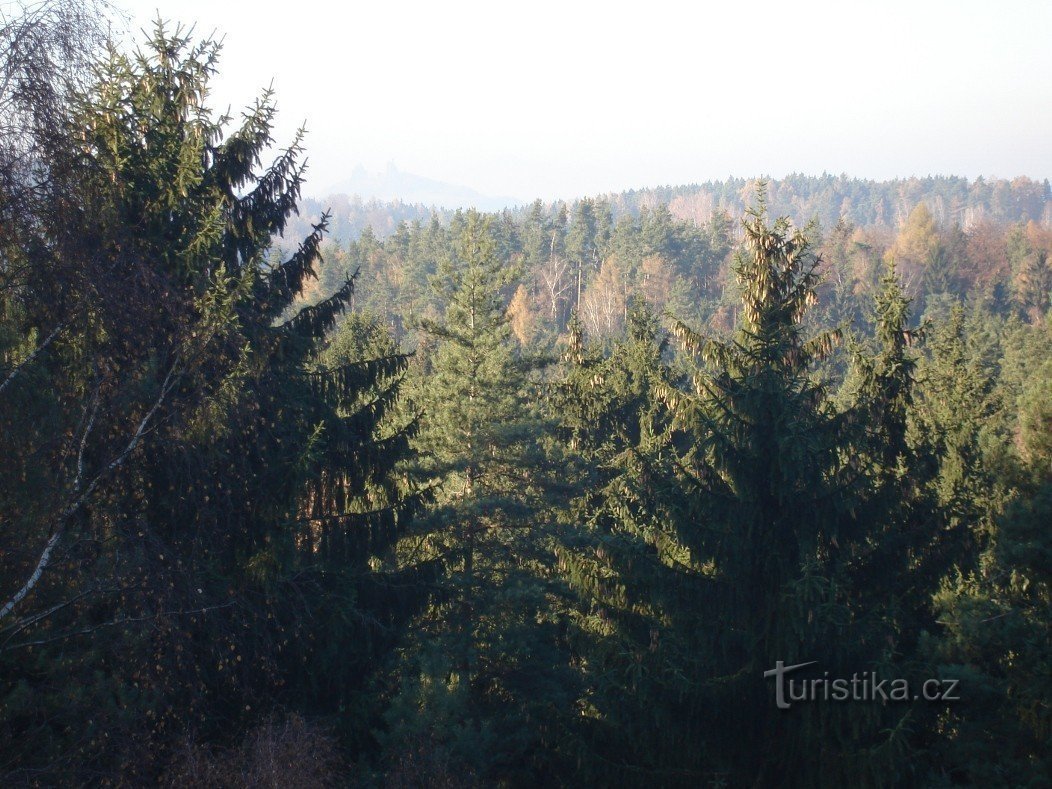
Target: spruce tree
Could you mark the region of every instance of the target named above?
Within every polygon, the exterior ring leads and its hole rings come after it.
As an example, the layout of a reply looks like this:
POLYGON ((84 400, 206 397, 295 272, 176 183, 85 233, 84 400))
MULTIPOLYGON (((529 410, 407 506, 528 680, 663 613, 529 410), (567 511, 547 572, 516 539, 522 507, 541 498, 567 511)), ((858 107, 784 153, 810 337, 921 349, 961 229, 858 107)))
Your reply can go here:
MULTIPOLYGON (((938 737, 931 742, 933 780, 984 785, 1030 785, 1049 774, 1052 721, 1048 708, 1052 627, 1049 568, 1052 555, 1048 525, 1052 516, 1052 366, 1046 327, 1037 327, 1012 340, 1019 345, 1001 361, 1002 375, 985 397, 948 403, 958 409, 957 432, 948 434, 936 491, 946 496, 940 507, 958 524, 958 543, 965 541, 933 601, 938 623, 924 644, 940 675, 960 681, 960 700, 944 711, 938 737), (1001 439, 989 427, 1005 419, 1009 426, 1001 439), (1012 381, 1021 371, 1011 368, 1025 364, 1025 378, 1012 381)), ((959 380, 950 392, 984 392, 982 367, 966 363, 955 366, 959 380)), ((957 315, 942 348, 972 357, 971 336, 957 315)))
POLYGON ((464 528, 464 568, 469 572, 474 563, 474 541, 485 527, 485 508, 499 509, 501 500, 510 502, 529 479, 522 460, 530 441, 528 366, 516 354, 506 309, 507 293, 517 281, 518 271, 499 257, 491 221, 474 211, 465 214, 450 257, 441 264, 433 284, 445 304, 443 320, 421 320, 421 329, 438 343, 420 400, 427 413, 427 429, 419 441, 443 483, 443 499, 463 505, 465 513, 477 513, 464 528))
POLYGON ((845 408, 853 435, 854 466, 860 475, 859 495, 874 527, 867 552, 853 563, 855 585, 868 606, 881 607, 912 623, 902 626, 898 637, 907 639, 912 650, 922 629, 932 624, 927 600, 954 559, 953 533, 940 518, 932 486, 936 468, 936 450, 931 436, 922 428, 917 406, 919 355, 915 348, 922 342, 930 326, 910 327, 910 301, 904 294, 894 264, 890 264, 881 280, 881 288, 874 300, 875 351, 871 352, 861 341, 853 340, 851 372, 847 386, 850 392, 845 408), (890 587, 880 579, 890 573, 902 581, 897 587, 890 587))
POLYGON ((819 260, 810 253, 807 239, 781 219, 769 227, 761 207, 744 222, 745 246, 735 265, 741 294, 741 321, 733 341, 706 340, 679 322, 673 332, 700 361, 685 387, 660 378, 636 414, 644 426, 612 465, 617 473, 592 502, 589 526, 561 555, 569 579, 582 596, 596 645, 585 650, 602 680, 591 696, 599 731, 600 763, 638 783, 689 784, 705 779, 759 785, 883 784, 898 780, 905 739, 903 713, 865 705, 796 704, 791 710, 775 709, 772 684, 763 674, 777 665, 817 660, 832 677, 888 665, 892 630, 881 614, 856 604, 855 563, 864 562, 876 525, 859 506, 865 500, 861 472, 852 461, 851 419, 837 413, 811 371, 837 340, 835 332, 805 337, 802 322, 815 297, 819 260), (655 400, 668 412, 654 421, 655 400))
POLYGON ((663 355, 668 339, 645 304, 636 302, 631 308, 625 336, 615 342, 608 356, 585 344, 581 324, 574 319, 563 360, 563 373, 552 395, 552 407, 573 462, 564 464, 579 494, 568 508, 564 534, 556 550, 559 569, 581 600, 572 618, 571 637, 588 686, 579 727, 585 744, 578 776, 587 782, 668 783, 682 768, 682 761, 673 754, 685 744, 684 731, 690 724, 683 708, 674 714, 663 708, 671 678, 658 667, 671 651, 683 656, 695 624, 689 614, 689 584, 676 571, 674 542, 648 514, 660 507, 653 482, 669 469, 661 464, 661 453, 668 450, 667 430, 670 414, 654 394, 671 380, 663 355), (666 606, 670 596, 680 598, 682 606, 666 606))
POLYGON ((51 141, 58 208, 41 216, 38 242, 17 252, 29 275, 19 293, 27 334, 54 326, 57 312, 62 330, 10 392, 31 384, 56 415, 51 436, 26 429, 25 410, 2 410, 4 443, 18 469, 2 477, 5 488, 26 475, 41 480, 38 495, 52 506, 14 509, 7 489, 0 502, 42 571, 34 576, 24 551, 3 567, 4 601, 28 577, 27 593, 4 606, 4 739, 23 744, 8 768, 60 765, 54 779, 75 782, 110 774, 135 782, 153 781, 174 741, 192 727, 200 736, 222 738, 285 704, 318 714, 352 706, 398 614, 410 608, 404 574, 394 588, 369 563, 395 542, 419 497, 394 474, 414 426, 388 419, 408 357, 396 353, 325 368, 313 358, 354 289, 348 279, 329 297, 303 308, 297 301, 315 272, 325 217, 285 261, 269 250, 295 210, 302 178, 300 137, 264 169, 259 160, 270 144, 275 108, 269 92, 245 113, 239 126, 212 115, 204 103, 220 47, 159 25, 143 50, 130 57, 113 50, 76 102, 63 136, 51 141))
POLYGON ((548 783, 566 767, 562 732, 574 698, 574 679, 563 647, 540 498, 548 471, 539 445, 543 424, 538 416, 537 388, 529 372, 537 363, 521 356, 512 338, 506 304, 519 272, 500 256, 491 220, 473 211, 455 217, 452 256, 440 264, 434 283, 445 309, 441 321, 422 321, 422 330, 438 344, 422 359, 417 398, 424 412, 419 442, 420 465, 441 484, 425 526, 429 533, 423 548, 444 563, 447 574, 439 580, 431 607, 414 622, 390 681, 395 687, 383 738, 388 759, 429 773, 446 764, 488 783, 548 783))

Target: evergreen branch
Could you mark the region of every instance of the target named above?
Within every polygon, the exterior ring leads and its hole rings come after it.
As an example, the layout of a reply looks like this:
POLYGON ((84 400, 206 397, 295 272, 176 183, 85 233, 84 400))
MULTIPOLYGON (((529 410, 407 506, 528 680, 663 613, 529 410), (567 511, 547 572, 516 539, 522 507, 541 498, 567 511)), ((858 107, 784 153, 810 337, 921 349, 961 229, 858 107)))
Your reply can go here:
POLYGON ((303 374, 319 397, 326 398, 334 394, 342 398, 348 398, 352 392, 356 392, 380 378, 389 378, 404 373, 415 352, 410 352, 354 362, 337 367, 316 369, 303 374))
POLYGON ((278 331, 287 336, 293 335, 303 338, 321 338, 332 328, 338 315, 344 311, 354 289, 354 280, 350 277, 333 295, 317 304, 305 307, 285 322, 276 327, 278 331))
MULTIPOLYGON (((302 290, 307 277, 317 277, 313 264, 320 256, 319 250, 322 239, 328 228, 330 216, 326 211, 317 224, 312 225, 312 231, 301 243, 298 249, 288 260, 271 270, 268 274, 270 310, 275 315, 279 314, 302 290)), ((357 271, 350 277, 353 281, 357 276, 357 271)))

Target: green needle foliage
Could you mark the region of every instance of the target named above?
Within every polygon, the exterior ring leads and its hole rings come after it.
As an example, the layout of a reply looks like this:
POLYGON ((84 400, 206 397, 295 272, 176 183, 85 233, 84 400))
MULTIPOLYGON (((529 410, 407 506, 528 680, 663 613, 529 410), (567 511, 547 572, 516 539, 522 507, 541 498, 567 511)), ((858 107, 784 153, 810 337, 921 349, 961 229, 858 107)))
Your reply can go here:
POLYGON ((445 564, 448 574, 440 580, 432 606, 413 624, 390 682, 393 694, 384 737, 388 762, 407 782, 424 781, 453 765, 465 777, 487 784, 509 781, 516 784, 550 783, 566 771, 568 754, 573 748, 566 730, 578 689, 565 649, 561 616, 564 595, 551 571, 545 513, 541 499, 549 474, 538 443, 544 427, 538 412, 538 387, 530 372, 540 363, 523 358, 512 337, 507 312, 507 293, 517 281, 518 271, 499 256, 493 223, 473 211, 460 218, 452 256, 440 264, 434 284, 445 308, 442 321, 424 321, 421 328, 438 343, 428 358, 420 401, 425 413, 419 443, 422 463, 442 484, 428 522, 428 546, 445 564))
POLYGON ((893 564, 871 571, 881 559, 872 546, 886 523, 858 451, 867 443, 854 427, 862 410, 888 409, 885 426, 867 439, 894 468, 905 459, 902 417, 912 380, 902 343, 906 312, 892 288, 878 309, 888 345, 859 407, 839 414, 811 371, 839 339, 835 331, 805 337, 801 321, 814 301, 819 261, 784 219, 769 227, 762 206, 745 221, 745 246, 736 267, 741 296, 741 321, 732 341, 704 339, 680 322, 672 331, 699 361, 682 385, 662 361, 662 343, 644 317, 635 317, 628 341, 614 350, 609 366, 580 356, 568 379, 589 416, 570 411, 571 442, 601 464, 603 481, 583 499, 580 515, 588 527, 560 550, 561 565, 587 605, 580 614, 586 665, 596 684, 591 697, 600 765, 637 783, 693 784, 706 779, 767 786, 788 780, 795 785, 890 785, 902 774, 908 710, 801 704, 785 711, 774 708, 772 682, 762 675, 779 661, 790 664, 815 660, 834 677, 891 665, 894 627, 868 600, 905 581, 905 568, 893 564), (602 427, 595 442, 580 436, 589 420, 602 427))
POLYGON ((80 782, 92 764, 116 765, 127 781, 149 780, 166 745, 189 728, 218 739, 268 711, 290 703, 318 713, 351 706, 395 621, 412 611, 412 567, 400 568, 397 579, 372 570, 370 559, 390 550, 422 497, 396 473, 416 424, 389 418, 408 359, 397 353, 318 366, 313 358, 353 292, 350 279, 317 305, 299 308, 296 301, 315 272, 325 217, 285 261, 270 256, 270 245, 295 209, 302 177, 300 138, 261 169, 276 111, 269 91, 230 129, 230 118, 214 118, 204 104, 220 48, 159 26, 143 50, 131 58, 113 50, 70 109, 67 134, 49 152, 53 190, 30 237, 4 251, 26 271, 17 289, 4 294, 18 309, 18 328, 30 343, 59 327, 53 341, 3 393, 3 447, 12 463, 3 472, 5 598, 24 584, 30 587, 3 622, 2 732, 16 746, 4 770, 42 770, 47 779, 80 782))

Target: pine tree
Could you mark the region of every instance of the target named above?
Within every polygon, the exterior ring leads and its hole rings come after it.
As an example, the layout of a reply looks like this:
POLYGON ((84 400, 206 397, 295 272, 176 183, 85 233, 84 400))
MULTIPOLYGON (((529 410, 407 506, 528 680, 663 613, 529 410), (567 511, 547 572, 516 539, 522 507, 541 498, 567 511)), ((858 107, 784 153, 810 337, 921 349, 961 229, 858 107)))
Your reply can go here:
POLYGON ((945 529, 955 537, 957 555, 953 561, 976 545, 1004 494, 984 457, 987 446, 998 441, 995 437, 1008 429, 999 413, 996 380, 998 342, 981 328, 982 317, 977 313, 969 317, 960 306, 955 306, 945 321, 936 323, 929 333, 925 355, 917 366, 919 380, 917 410, 918 429, 931 441, 929 453, 933 466, 930 483, 940 516, 945 520, 945 529))
MULTIPOLYGON (((522 419, 528 396, 527 367, 516 357, 506 305, 506 293, 517 281, 517 271, 498 256, 490 221, 473 211, 464 216, 459 236, 454 239, 453 257, 441 263, 434 283, 446 304, 442 321, 422 320, 422 330, 439 342, 421 401, 427 412, 428 429, 420 442, 434 463, 435 472, 444 479, 444 499, 462 501, 471 509, 492 496, 499 498, 504 492, 518 488, 521 475, 522 448, 528 437, 522 419)), ((473 550, 466 547, 465 566, 471 566, 473 550)), ((474 527, 467 530, 469 544, 474 527)))
POLYGON ((869 599, 871 607, 896 607, 901 617, 916 616, 909 638, 915 642, 920 627, 932 624, 926 613, 928 598, 955 556, 949 546, 952 535, 936 515, 936 502, 932 490, 936 450, 917 418, 916 395, 919 357, 913 348, 923 340, 929 327, 909 328, 910 304, 904 293, 893 263, 884 274, 875 301, 874 317, 876 352, 871 356, 859 341, 853 342, 851 393, 846 408, 856 434, 852 449, 856 453, 855 466, 864 476, 865 483, 859 493, 875 527, 865 561, 855 563, 858 574, 853 581, 863 595, 893 593, 893 598, 869 599), (879 578, 890 572, 902 580, 901 587, 891 590, 879 578))
POLYGON ((582 702, 581 736, 585 744, 579 776, 589 782, 641 783, 647 779, 665 784, 681 765, 670 755, 684 743, 685 715, 666 717, 662 706, 669 683, 658 666, 671 650, 679 654, 693 630, 688 605, 671 609, 662 606, 668 595, 690 595, 689 585, 661 561, 667 556, 674 568, 676 544, 645 513, 658 506, 653 486, 657 458, 667 447, 668 412, 654 395, 657 388, 669 384, 671 375, 663 356, 668 340, 645 304, 636 302, 630 310, 625 335, 614 343, 608 356, 585 344, 582 326, 574 319, 563 361, 563 375, 552 395, 552 408, 573 461, 563 465, 579 494, 568 509, 563 538, 556 551, 561 572, 582 600, 573 617, 572 637, 590 689, 582 702))

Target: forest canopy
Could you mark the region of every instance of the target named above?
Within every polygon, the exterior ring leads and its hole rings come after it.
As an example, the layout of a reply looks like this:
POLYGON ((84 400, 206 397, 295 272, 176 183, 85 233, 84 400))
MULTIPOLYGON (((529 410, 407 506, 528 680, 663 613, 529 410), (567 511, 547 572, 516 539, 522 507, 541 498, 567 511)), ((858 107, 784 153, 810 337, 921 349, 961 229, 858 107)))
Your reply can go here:
POLYGON ((541 203, 490 213, 334 198, 329 205, 303 200, 304 137, 275 141, 276 96, 267 90, 239 113, 217 114, 207 100, 222 54, 217 41, 161 21, 130 50, 106 42, 103 6, 52 0, 2 20, 0 186, 0 781, 3 785, 340 786, 1044 786, 1052 768, 1050 542, 1052 508, 1052 196, 1048 182, 941 177, 878 183, 832 176, 736 180, 541 203))

